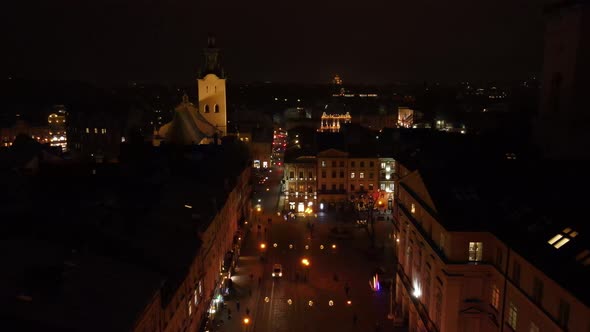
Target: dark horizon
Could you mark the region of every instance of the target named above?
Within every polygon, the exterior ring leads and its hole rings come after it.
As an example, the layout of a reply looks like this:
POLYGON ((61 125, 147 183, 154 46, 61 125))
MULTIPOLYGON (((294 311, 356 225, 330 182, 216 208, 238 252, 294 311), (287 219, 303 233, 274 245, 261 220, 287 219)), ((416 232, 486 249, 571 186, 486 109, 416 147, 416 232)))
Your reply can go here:
POLYGON ((148 81, 166 84, 186 84, 194 80, 202 63, 202 50, 209 35, 214 35, 221 50, 222 64, 233 82, 329 83, 335 74, 339 74, 346 84, 383 85, 399 81, 431 82, 498 81, 522 79, 541 72, 543 36, 542 3, 530 0, 520 3, 504 0, 477 4, 456 0, 426 7, 415 4, 379 4, 368 1, 362 7, 302 3, 295 7, 271 7, 265 2, 247 5, 205 5, 180 1, 170 4, 128 2, 124 5, 107 1, 89 5, 72 5, 66 1, 58 0, 38 6, 36 11, 14 2, 8 5, 4 31, 8 31, 3 75, 29 79, 79 80, 100 85, 124 84, 130 81, 148 81))

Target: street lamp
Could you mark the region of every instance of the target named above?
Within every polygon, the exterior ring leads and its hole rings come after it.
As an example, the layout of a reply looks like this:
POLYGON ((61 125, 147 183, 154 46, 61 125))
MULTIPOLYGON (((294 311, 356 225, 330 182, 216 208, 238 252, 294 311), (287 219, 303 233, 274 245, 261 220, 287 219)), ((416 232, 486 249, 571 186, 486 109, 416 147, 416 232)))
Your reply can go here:
POLYGON ((246 325, 248 325, 250 323, 250 319, 248 317, 244 317, 243 319, 243 323, 246 325))
POLYGON ((310 260, 307 258, 303 258, 301 261, 302 266, 303 264, 304 270, 304 281, 307 281, 309 273, 310 260))

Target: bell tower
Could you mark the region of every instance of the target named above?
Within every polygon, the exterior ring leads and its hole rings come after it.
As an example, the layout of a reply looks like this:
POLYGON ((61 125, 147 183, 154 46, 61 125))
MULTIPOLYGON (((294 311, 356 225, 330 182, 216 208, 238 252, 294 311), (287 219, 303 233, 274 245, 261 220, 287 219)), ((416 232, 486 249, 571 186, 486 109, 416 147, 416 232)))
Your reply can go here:
POLYGON ((219 130, 221 136, 227 136, 227 121, 226 98, 226 81, 224 71, 220 64, 219 53, 219 49, 216 47, 215 38, 211 36, 208 37, 207 46, 204 50, 204 65, 197 80, 199 104, 198 105, 198 112, 209 122, 219 130))

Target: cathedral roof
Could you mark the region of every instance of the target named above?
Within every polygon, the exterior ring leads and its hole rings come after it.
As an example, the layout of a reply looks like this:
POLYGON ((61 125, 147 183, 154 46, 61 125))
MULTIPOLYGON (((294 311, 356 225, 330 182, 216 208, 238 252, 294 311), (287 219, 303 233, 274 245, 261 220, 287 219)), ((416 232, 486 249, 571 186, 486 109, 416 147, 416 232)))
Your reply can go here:
POLYGON ((220 132, 216 127, 209 122, 199 113, 197 108, 185 98, 181 104, 176 107, 175 113, 172 121, 161 127, 158 133, 162 137, 168 142, 178 144, 186 145, 202 143, 204 140, 213 138, 216 133, 219 134, 220 132))

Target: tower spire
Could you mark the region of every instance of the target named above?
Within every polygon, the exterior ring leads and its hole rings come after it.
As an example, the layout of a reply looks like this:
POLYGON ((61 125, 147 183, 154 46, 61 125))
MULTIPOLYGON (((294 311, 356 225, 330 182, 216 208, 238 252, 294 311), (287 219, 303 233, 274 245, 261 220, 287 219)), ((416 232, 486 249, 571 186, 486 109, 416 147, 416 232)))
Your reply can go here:
POLYGON ((225 77, 223 69, 220 64, 219 53, 220 49, 216 47, 216 40, 213 35, 209 35, 207 41, 207 46, 204 50, 204 67, 201 71, 199 76, 203 77, 208 74, 212 73, 216 75, 221 78, 225 77))

